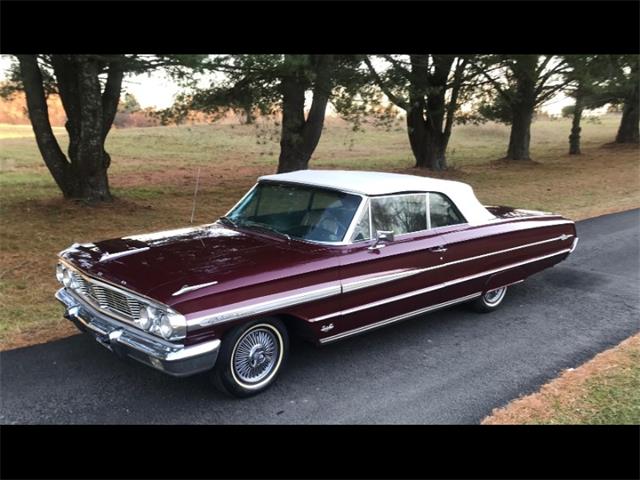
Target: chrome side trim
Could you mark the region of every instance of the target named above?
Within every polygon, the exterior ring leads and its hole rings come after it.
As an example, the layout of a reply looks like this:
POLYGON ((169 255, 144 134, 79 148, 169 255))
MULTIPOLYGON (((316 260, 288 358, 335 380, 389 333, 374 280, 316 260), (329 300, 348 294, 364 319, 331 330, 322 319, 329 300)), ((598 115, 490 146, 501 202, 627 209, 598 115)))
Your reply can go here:
POLYGON ((211 326, 223 322, 238 319, 244 317, 257 315, 271 311, 317 300, 341 294, 342 289, 340 285, 333 285, 331 286, 309 291, 299 293, 282 298, 265 301, 255 304, 237 308, 219 313, 204 316, 188 320, 187 325, 188 328, 211 326))
POLYGON ((376 285, 400 279, 420 273, 424 269, 408 269, 404 271, 380 275, 374 277, 343 284, 342 292, 346 293, 376 285))
POLYGON ((354 329, 343 332, 342 333, 320 339, 320 343, 326 343, 338 340, 342 338, 361 333, 373 329, 377 328, 418 315, 474 299, 482 295, 482 292, 476 292, 476 293, 438 304, 416 310, 392 317, 378 322, 354 329))
POLYGON ((496 273, 523 265, 539 261, 569 252, 571 249, 563 249, 563 250, 550 254, 538 257, 528 260, 511 264, 505 266, 456 279, 409 292, 384 299, 319 317, 308 320, 311 322, 316 322, 326 320, 338 316, 346 315, 388 303, 437 290, 453 285, 496 273))
MULTIPOLYGON (((383 275, 375 278, 345 283, 341 286, 337 285, 299 293, 278 299, 266 301, 256 304, 187 320, 187 328, 195 329, 206 327, 224 322, 261 314, 271 311, 317 300, 368 287, 432 270, 493 255, 559 240, 561 236, 545 240, 455 261, 436 266, 383 275)), ((316 322, 361 309, 370 307, 437 289, 453 284, 472 279, 466 278, 448 282, 398 296, 361 307, 310 319, 309 322, 316 322)), ((535 261, 548 257, 539 257, 531 261, 535 261)), ((516 264, 502 268, 504 269, 511 268, 516 264)), ((559 252, 551 255, 556 255, 563 252, 559 252)), ((491 273, 487 272, 478 276, 491 273)))
POLYGON ((449 262, 429 267, 418 269, 411 269, 404 272, 392 274, 384 274, 373 278, 343 283, 343 291, 345 293, 391 281, 449 266, 495 255, 543 244, 560 240, 565 240, 571 236, 563 235, 549 239, 519 246, 462 259, 449 262))
POLYGON ((177 296, 183 293, 200 289, 205 287, 214 285, 218 283, 218 281, 215 281, 211 282, 195 285, 190 286, 186 285, 172 294, 172 296, 177 296))
POLYGON ((579 239, 580 238, 576 236, 573 242, 571 249, 570 248, 570 253, 574 253, 573 252, 576 248, 578 244, 579 239))

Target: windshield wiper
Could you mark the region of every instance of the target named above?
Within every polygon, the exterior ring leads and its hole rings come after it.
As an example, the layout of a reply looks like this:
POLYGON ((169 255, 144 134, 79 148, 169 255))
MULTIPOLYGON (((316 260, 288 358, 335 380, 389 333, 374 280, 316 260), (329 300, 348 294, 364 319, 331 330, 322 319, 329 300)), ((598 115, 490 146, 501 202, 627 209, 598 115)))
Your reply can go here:
POLYGON ((291 240, 291 236, 285 233, 278 230, 270 225, 252 221, 247 220, 242 223, 241 227, 242 226, 257 227, 277 234, 284 237, 288 239, 286 240, 291 240))
POLYGON ((238 227, 237 223, 228 217, 226 216, 221 216, 219 219, 219 220, 232 226, 233 227, 237 228, 238 227))

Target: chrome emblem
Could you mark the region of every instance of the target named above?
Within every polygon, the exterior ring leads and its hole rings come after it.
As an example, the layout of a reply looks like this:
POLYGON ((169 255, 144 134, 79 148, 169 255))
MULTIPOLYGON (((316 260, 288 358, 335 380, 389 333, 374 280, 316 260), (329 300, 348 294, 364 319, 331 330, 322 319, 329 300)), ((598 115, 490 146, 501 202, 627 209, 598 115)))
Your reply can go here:
POLYGON ((331 323, 330 324, 322 326, 321 329, 322 332, 325 333, 333 329, 335 324, 331 323))

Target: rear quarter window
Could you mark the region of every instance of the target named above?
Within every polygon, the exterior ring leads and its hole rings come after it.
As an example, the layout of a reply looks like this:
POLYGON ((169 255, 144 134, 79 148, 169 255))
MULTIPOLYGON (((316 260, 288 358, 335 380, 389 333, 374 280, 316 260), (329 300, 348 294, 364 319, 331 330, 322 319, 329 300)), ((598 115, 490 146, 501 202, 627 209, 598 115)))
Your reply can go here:
POLYGON ((466 223, 465 219, 458 209, 449 198, 442 194, 438 193, 430 192, 428 196, 429 198, 429 205, 431 228, 435 228, 440 227, 459 224, 466 223))

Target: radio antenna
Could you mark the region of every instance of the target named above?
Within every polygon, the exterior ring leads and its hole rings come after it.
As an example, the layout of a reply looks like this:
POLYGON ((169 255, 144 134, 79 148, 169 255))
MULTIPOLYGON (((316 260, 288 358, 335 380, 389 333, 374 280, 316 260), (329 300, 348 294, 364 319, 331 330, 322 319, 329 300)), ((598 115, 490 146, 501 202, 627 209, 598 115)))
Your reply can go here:
POLYGON ((196 206, 196 199, 198 190, 200 174, 201 167, 198 167, 198 169, 196 179, 196 183, 194 193, 192 210, 190 223, 192 224, 194 219, 195 212, 196 206))

